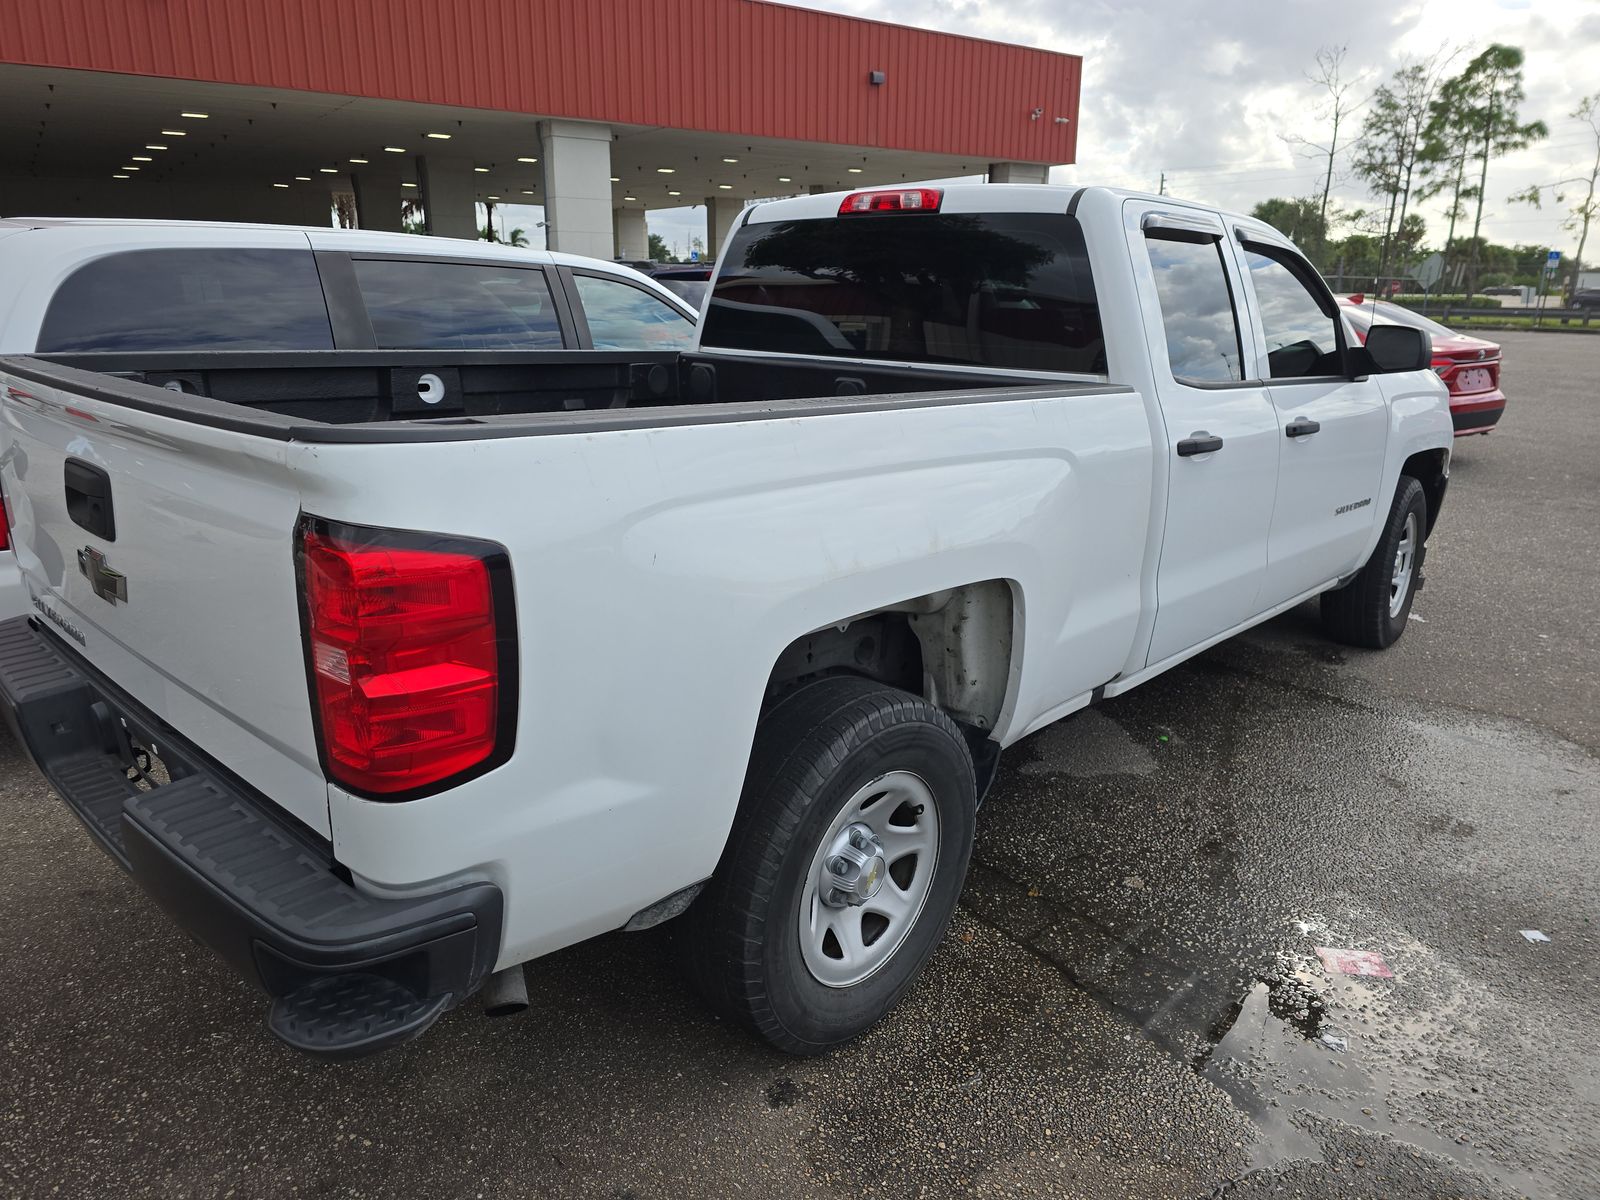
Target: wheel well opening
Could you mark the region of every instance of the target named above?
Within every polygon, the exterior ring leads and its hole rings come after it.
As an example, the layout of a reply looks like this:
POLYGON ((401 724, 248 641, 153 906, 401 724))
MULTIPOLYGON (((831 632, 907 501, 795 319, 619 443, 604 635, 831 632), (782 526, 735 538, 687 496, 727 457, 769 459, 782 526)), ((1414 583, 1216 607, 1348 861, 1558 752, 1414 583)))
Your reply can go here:
POLYGON ((1440 511, 1448 482, 1448 464, 1449 452, 1446 448, 1419 452, 1409 457, 1402 466, 1401 474, 1416 478, 1423 488, 1427 504, 1427 521, 1424 537, 1430 535, 1440 511))
POLYGON ((1013 639, 1013 598, 1010 585, 1004 580, 989 580, 915 597, 851 617, 798 638, 779 655, 768 681, 763 706, 765 711, 802 686, 829 675, 846 674, 869 678, 922 696, 986 738, 999 720, 1009 684, 1013 639))

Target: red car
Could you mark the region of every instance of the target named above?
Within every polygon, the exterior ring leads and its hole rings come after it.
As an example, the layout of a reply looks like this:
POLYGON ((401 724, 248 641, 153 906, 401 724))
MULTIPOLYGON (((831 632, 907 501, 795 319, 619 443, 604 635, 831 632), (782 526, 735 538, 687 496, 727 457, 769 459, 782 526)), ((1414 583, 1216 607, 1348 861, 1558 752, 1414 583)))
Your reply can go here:
POLYGON ((1426 331, 1432 338, 1433 369, 1446 381, 1455 435, 1488 434, 1502 416, 1507 401, 1500 387, 1501 347, 1497 343, 1459 333, 1402 306, 1384 301, 1372 302, 1359 293, 1339 301, 1355 333, 1363 343, 1373 322, 1407 325, 1426 331))

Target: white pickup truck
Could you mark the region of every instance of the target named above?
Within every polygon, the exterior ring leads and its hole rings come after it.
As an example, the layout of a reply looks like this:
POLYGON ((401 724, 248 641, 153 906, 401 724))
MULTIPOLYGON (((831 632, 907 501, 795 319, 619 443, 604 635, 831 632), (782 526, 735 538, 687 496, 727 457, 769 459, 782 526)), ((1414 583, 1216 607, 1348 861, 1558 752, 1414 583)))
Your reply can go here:
POLYGON ((523 963, 584 938, 684 915, 690 971, 711 1004, 791 1052, 819 1053, 865 1030, 907 990, 948 926, 972 850, 975 811, 1003 747, 1317 594, 1332 637, 1379 649, 1401 636, 1447 481, 1452 422, 1421 331, 1381 325, 1359 346, 1319 277, 1286 239, 1260 222, 1172 199, 1093 188, 957 185, 804 197, 748 207, 726 245, 690 351, 107 352, 0 359, 0 479, 33 615, 0 624, 0 707, 46 777, 110 854, 173 915, 267 992, 271 1031, 297 1049, 336 1058, 408 1039, 487 985, 499 1007, 515 1007, 523 963))

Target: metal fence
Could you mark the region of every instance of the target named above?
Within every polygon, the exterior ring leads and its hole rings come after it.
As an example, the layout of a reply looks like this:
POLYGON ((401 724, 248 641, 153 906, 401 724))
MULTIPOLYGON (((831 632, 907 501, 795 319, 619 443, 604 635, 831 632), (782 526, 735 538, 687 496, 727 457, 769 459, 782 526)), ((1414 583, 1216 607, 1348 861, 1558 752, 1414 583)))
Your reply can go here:
POLYGON ((1593 320, 1600 318, 1600 311, 1590 307, 1560 308, 1512 307, 1490 308, 1463 306, 1447 306, 1428 314, 1446 323, 1453 318, 1474 317, 1492 321, 1502 318, 1530 318, 1541 324, 1571 325, 1575 323, 1587 328, 1593 320))

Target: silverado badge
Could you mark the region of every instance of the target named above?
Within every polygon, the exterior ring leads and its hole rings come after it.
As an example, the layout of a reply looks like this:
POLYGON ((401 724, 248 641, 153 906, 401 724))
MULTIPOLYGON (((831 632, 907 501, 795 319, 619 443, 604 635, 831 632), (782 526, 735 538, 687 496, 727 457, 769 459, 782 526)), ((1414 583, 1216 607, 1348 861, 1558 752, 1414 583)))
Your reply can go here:
POLYGON ((88 579, 95 594, 113 605, 119 600, 127 603, 127 581, 124 575, 108 566, 103 552, 93 547, 86 547, 76 553, 80 572, 88 579))

